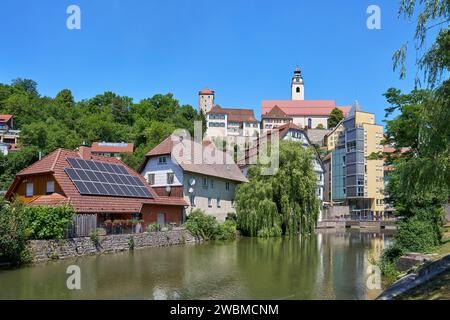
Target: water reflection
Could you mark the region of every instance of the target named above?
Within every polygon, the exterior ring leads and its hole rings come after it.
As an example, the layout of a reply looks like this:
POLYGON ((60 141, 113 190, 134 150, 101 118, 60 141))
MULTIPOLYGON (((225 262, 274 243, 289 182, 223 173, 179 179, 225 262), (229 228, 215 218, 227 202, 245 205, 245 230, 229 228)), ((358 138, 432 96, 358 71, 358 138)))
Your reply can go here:
POLYGON ((0 270, 0 299, 6 299, 372 299, 378 295, 379 290, 366 290, 366 270, 371 256, 377 256, 389 241, 391 235, 383 233, 335 232, 334 230, 309 236, 289 239, 252 239, 246 238, 233 242, 146 249, 114 254, 86 257, 13 270, 0 270), (82 273, 81 278, 82 290, 69 291, 66 287, 66 267, 73 264, 79 265, 82 273))

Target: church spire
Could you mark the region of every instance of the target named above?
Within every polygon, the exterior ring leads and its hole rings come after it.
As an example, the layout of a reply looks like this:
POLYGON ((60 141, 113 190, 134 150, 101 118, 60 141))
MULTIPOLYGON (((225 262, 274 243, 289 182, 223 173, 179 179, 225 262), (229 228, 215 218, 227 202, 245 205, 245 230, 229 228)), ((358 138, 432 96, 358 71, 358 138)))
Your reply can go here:
POLYGON ((304 82, 302 74, 300 68, 297 66, 294 72, 294 77, 293 75, 291 86, 292 96, 292 100, 304 100, 304 82))

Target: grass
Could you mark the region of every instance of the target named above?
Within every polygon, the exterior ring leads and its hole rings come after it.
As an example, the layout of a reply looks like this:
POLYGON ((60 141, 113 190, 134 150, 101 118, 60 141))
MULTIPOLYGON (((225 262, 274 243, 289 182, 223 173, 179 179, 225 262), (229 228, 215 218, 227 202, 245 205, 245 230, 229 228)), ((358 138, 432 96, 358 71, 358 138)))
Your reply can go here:
POLYGON ((443 244, 438 248, 437 252, 441 257, 450 253, 450 223, 449 223, 444 226, 443 240, 443 244))
POLYGON ((425 284, 415 288, 395 298, 395 300, 450 300, 450 271, 446 271, 425 284))

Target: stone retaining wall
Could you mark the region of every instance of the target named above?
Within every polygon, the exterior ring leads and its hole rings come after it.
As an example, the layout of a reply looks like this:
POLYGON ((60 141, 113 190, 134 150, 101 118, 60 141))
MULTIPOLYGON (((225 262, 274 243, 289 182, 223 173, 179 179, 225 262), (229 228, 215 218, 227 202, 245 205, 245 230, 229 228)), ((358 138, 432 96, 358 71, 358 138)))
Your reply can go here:
POLYGON ((55 259, 62 259, 92 254, 107 253, 130 250, 134 243, 134 249, 149 247, 155 247, 176 245, 197 242, 190 232, 183 228, 176 228, 169 231, 154 232, 146 233, 99 236, 98 244, 94 243, 92 239, 87 237, 59 240, 38 240, 30 241, 29 248, 33 258, 34 263, 44 262, 55 259))

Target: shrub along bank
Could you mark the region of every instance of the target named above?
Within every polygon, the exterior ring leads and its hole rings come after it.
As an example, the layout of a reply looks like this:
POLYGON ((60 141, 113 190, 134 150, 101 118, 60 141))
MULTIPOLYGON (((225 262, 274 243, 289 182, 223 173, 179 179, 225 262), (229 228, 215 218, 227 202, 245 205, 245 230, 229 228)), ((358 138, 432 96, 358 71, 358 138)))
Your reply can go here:
POLYGON ((60 239, 64 238, 66 230, 73 221, 74 212, 73 208, 69 206, 49 207, 26 207, 18 201, 10 203, 2 199, 0 202, 0 256, 15 265, 24 264, 32 260, 27 248, 28 240, 60 239))
POLYGON ((236 238, 236 223, 232 220, 227 220, 221 224, 218 223, 215 217, 204 214, 206 213, 198 208, 190 213, 186 222, 185 227, 197 238, 203 239, 204 241, 213 240, 231 240, 236 238))

